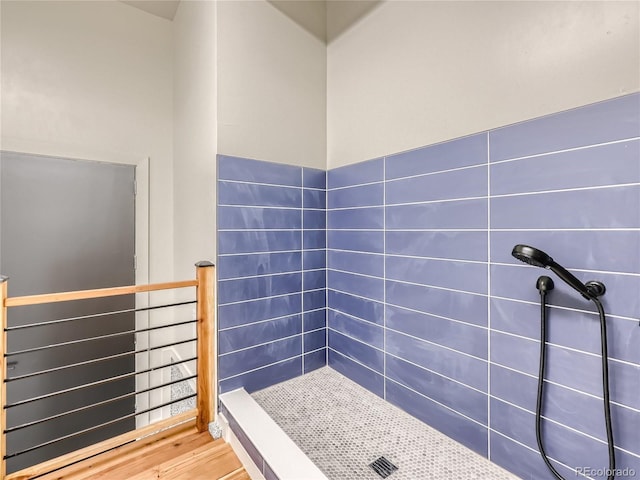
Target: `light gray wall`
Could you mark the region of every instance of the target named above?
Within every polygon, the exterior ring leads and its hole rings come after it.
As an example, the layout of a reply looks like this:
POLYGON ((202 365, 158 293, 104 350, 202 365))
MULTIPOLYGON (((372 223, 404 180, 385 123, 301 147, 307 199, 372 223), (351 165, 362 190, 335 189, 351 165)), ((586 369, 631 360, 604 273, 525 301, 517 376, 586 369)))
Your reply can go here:
POLYGON ((1 1, 2 18, 1 33, 2 52, 1 67, 1 149, 64 157, 134 164, 140 159, 150 157, 149 229, 150 281, 173 280, 173 218, 172 151, 172 28, 170 22, 116 1, 85 2, 41 1, 1 1))
POLYGON ((331 168, 410 149, 618 96, 640 90, 639 2, 595 1, 444 2, 384 1, 328 46, 327 75, 328 93, 327 166, 331 168))
POLYGON ((174 218, 175 270, 176 278, 191 278, 194 274, 194 263, 200 260, 215 261, 215 203, 217 131, 216 118, 216 10, 214 1, 180 2, 173 22, 174 34, 174 112, 174 148, 173 152, 174 218))
POLYGON ((177 278, 188 278, 192 273, 193 262, 202 259, 215 260, 216 153, 321 168, 326 165, 326 60, 324 44, 290 19, 266 0, 254 1, 204 1, 180 3, 173 24, 173 67, 174 71, 173 100, 174 138, 173 159, 175 271, 177 278))
POLYGON ((217 1, 218 152, 222 154, 320 168, 324 168, 326 163, 326 51, 324 43, 294 22, 267 1, 217 1))

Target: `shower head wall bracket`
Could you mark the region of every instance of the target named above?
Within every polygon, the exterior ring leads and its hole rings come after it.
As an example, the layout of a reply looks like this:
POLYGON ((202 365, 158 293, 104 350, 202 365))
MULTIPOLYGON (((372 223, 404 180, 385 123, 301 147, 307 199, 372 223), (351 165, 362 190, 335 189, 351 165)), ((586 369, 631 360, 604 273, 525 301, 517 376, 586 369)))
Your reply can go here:
POLYGON ((598 281, 586 281, 585 285, 590 294, 594 297, 598 297, 604 295, 606 292, 606 287, 602 282, 598 281))

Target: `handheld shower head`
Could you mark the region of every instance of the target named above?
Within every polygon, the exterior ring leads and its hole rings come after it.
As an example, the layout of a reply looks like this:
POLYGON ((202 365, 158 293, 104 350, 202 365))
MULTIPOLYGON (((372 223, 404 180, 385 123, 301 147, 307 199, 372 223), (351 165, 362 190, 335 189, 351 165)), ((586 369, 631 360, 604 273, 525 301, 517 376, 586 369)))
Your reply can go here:
POLYGON ((525 245, 518 244, 513 248, 512 255, 519 260, 530 265, 543 268, 548 268, 554 262, 552 258, 544 252, 538 249, 525 245))
POLYGON ((597 291, 593 288, 587 288, 594 282, 590 282, 586 285, 584 284, 572 274, 563 267, 554 261, 552 257, 540 250, 530 246, 519 244, 512 249, 512 254, 516 259, 534 266, 549 269, 569 285, 579 292, 585 299, 589 300, 604 293, 604 287, 602 284, 602 291, 597 291))

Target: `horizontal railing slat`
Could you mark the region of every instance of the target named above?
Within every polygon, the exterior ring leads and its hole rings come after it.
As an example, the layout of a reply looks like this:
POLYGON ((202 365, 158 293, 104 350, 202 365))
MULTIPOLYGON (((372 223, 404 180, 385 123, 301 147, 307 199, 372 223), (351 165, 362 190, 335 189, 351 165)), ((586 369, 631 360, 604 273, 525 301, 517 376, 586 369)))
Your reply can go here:
POLYGON ((185 280, 187 281, 170 282, 145 285, 138 285, 87 290, 47 294, 13 297, 6 298, 5 303, 5 307, 12 307, 79 300, 131 294, 190 287, 194 287, 198 285, 197 280, 185 280))

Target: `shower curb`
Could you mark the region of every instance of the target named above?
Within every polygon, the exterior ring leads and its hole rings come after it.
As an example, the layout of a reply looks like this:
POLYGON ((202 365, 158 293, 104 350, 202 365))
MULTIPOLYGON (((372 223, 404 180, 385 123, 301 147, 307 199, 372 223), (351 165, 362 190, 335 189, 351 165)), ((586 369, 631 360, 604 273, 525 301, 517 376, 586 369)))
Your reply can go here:
POLYGON ((243 388, 220 395, 220 418, 224 426, 224 437, 234 447, 231 435, 235 436, 257 469, 268 480, 329 480, 322 472, 243 388))

